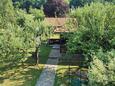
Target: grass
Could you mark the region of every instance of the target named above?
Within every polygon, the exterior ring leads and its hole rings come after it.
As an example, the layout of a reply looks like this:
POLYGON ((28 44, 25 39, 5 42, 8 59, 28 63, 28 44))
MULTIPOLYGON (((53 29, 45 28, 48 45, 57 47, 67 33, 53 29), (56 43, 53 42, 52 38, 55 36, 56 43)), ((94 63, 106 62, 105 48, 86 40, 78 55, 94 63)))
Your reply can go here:
POLYGON ((40 53, 40 58, 41 56, 39 63, 41 64, 45 64, 48 58, 48 56, 51 50, 51 47, 47 45, 41 45, 40 50, 41 48, 40 53))
POLYGON ((42 70, 42 66, 41 68, 36 67, 38 66, 33 66, 23 65, 23 67, 21 66, 15 67, 9 70, 5 71, 0 75, 1 79, 0 82, 0 86, 34 86, 36 82, 36 81, 40 74, 42 70))
MULTIPOLYGON (((63 62, 59 61, 57 70, 56 70, 56 78, 55 78, 55 83, 54 83, 54 86, 73 86, 71 85, 70 79, 78 79, 79 77, 78 76, 75 76, 75 74, 74 74, 80 67, 76 65, 74 63, 71 63, 71 61, 69 62, 69 64, 73 64, 73 66, 69 66, 69 65, 67 65, 68 63, 66 63, 66 61, 62 61, 63 62), (74 75, 69 76, 70 72, 74 75), (69 70, 69 68, 71 69, 69 70), (71 71, 70 70, 71 70, 71 71), (72 72, 73 72, 73 73, 72 72)), ((82 68, 80 70, 87 70, 86 68, 82 68)), ((64 57, 63 57, 64 58, 64 57)), ((75 86, 75 85, 74 85, 75 86)))
POLYGON ((49 53, 51 49, 50 47, 43 45, 41 45, 40 60, 40 64, 38 65, 32 65, 31 63, 34 62, 32 58, 28 58, 30 59, 25 63, 23 65, 17 64, 19 65, 15 66, 10 65, 6 67, 7 66, 4 66, 0 67, 0 86, 35 86, 36 82, 40 75, 43 69, 44 65, 46 62, 48 58, 49 53), (31 61, 32 62, 28 63, 27 62, 31 61))
MULTIPOLYGON (((67 65, 59 65, 56 72, 56 76, 54 86, 71 86, 68 84, 69 82, 68 79, 69 81, 69 76, 67 74, 69 66, 67 65)), ((71 66, 69 67, 73 69, 73 70, 78 68, 78 66, 71 66)))
POLYGON ((50 37, 50 39, 60 39, 60 34, 52 34, 50 37))

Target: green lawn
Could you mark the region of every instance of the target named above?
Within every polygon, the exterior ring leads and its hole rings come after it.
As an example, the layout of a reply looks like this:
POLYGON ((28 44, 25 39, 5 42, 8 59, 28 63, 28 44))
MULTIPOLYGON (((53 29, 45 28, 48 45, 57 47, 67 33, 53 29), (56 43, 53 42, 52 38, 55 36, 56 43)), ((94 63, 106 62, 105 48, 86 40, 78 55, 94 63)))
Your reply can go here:
MULTIPOLYGON (((67 74, 69 66, 67 65, 59 65, 56 72, 56 76, 54 86, 69 86, 68 83, 69 83, 68 80, 69 76, 67 74)), ((77 66, 71 66, 70 68, 74 69, 73 70, 79 67, 77 66)))
POLYGON ((25 63, 23 65, 11 66, 12 65, 6 66, 8 67, 2 65, 2 67, 0 67, 0 86, 35 86, 35 84, 43 69, 44 65, 46 62, 48 58, 49 53, 51 49, 50 47, 45 45, 41 45, 40 60, 39 62, 41 63, 37 65, 34 65, 34 62, 32 58, 28 58, 30 59, 25 63), (33 65, 32 63, 33 61, 33 65))
POLYGON ((47 45, 41 45, 40 56, 41 57, 39 63, 41 64, 45 64, 48 58, 48 56, 51 50, 51 47, 47 45))
MULTIPOLYGON (((75 65, 71 66, 67 65, 67 63, 65 62, 61 62, 61 60, 58 64, 58 67, 56 71, 56 74, 54 86, 71 86, 70 81, 69 83, 70 77, 71 77, 71 79, 78 78, 80 78, 74 75, 74 74, 71 76, 70 76, 69 75, 69 71, 70 73, 69 69, 70 67, 70 69, 73 73, 78 69, 79 69, 79 66, 75 65)), ((81 68, 81 70, 88 70, 85 68, 81 68)))

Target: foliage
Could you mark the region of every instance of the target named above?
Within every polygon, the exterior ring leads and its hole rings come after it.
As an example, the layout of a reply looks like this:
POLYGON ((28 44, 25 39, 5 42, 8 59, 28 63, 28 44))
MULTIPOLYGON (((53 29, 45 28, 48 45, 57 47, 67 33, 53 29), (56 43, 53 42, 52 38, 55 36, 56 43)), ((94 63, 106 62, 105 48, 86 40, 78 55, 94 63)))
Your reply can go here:
POLYGON ((30 9, 30 13, 34 15, 36 20, 43 20, 45 16, 43 10, 41 10, 34 8, 35 9, 31 8, 30 9))
POLYGON ((32 55, 32 53, 36 51, 36 46, 38 49, 41 43, 42 39, 42 37, 45 35, 43 34, 48 35, 49 33, 49 28, 46 27, 39 18, 35 19, 36 18, 35 13, 31 14, 28 14, 22 10, 18 9, 14 9, 10 0, 2 0, 0 4, 0 56, 0 61, 9 60, 13 62, 19 61, 23 59, 24 61, 25 57, 27 57, 32 55))
POLYGON ((93 62, 91 62, 91 66, 89 70, 89 86, 93 86, 91 85, 96 86, 114 86, 115 84, 114 80, 115 82, 115 64, 114 66, 115 62, 115 51, 113 50, 110 52, 104 53, 100 51, 95 55, 93 57, 93 62), (102 60, 102 58, 106 59, 107 60, 102 60))
POLYGON ((84 55, 86 58, 89 68, 89 85, 87 86, 113 86, 115 85, 114 80, 115 82, 115 69, 114 71, 115 65, 114 67, 115 61, 115 19, 115 5, 111 3, 93 3, 89 6, 90 5, 85 5, 84 7, 76 9, 77 10, 72 10, 70 16, 76 18, 78 22, 78 28, 76 28, 76 32, 74 32, 68 36, 69 38, 68 44, 67 42, 69 52, 73 53, 77 53, 84 54, 84 55))
MULTIPOLYGON (((43 5, 48 1, 46 0, 12 0, 13 2, 14 7, 17 8, 25 9, 28 13, 29 11, 29 9, 30 7, 40 9, 44 6, 43 5)), ((81 7, 87 4, 90 4, 92 2, 99 2, 103 3, 107 2, 114 3, 115 5, 115 0, 62 0, 65 2, 70 5, 71 8, 75 7, 73 8, 80 7, 81 7)))
POLYGON ((69 4, 71 0, 64 0, 65 2, 69 4))
POLYGON ((47 17, 62 17, 66 16, 67 11, 68 13, 69 5, 67 3, 62 0, 48 0, 44 5, 44 12, 47 17))
POLYGON ((46 46, 46 44, 42 44, 41 46, 40 44, 40 52, 41 50, 40 55, 39 63, 40 61, 39 65, 33 65, 34 62, 35 64, 35 60, 32 59, 34 58, 29 58, 25 61, 23 65, 22 66, 19 62, 17 67, 17 64, 15 67, 14 64, 6 66, 7 63, 1 64, 0 62, 0 78, 1 76, 0 81, 0 86, 16 86, 17 84, 21 86, 35 86, 36 84, 37 79, 39 78, 42 71, 44 67, 47 60, 48 60, 48 56, 50 52, 51 48, 50 46, 46 46), (19 83, 22 82, 24 83, 19 83))
POLYGON ((99 2, 103 3, 107 2, 111 2, 115 4, 115 0, 70 0, 70 6, 71 8, 75 7, 73 8, 80 7, 81 7, 87 4, 91 4, 93 2, 99 2))
MULTIPOLYGON (((10 58, 9 59, 15 58, 14 57, 18 50, 18 46, 19 47, 23 46, 20 44, 22 44, 18 34, 20 31, 18 27, 16 25, 15 27, 16 21, 15 14, 12 6, 10 0, 3 0, 5 1, 1 1, 0 6, 0 18, 1 16, 0 21, 0 56, 1 54, 0 59, 1 60, 10 58), (15 30, 13 29, 17 28, 17 30, 15 30), (19 42, 19 46, 18 44, 19 42), (11 51, 12 49, 12 53, 11 51), (8 29, 9 28, 11 29, 8 29)), ((17 55, 17 58, 21 56, 19 55, 21 54, 17 55)))
POLYGON ((92 3, 91 6, 86 5, 85 7, 81 8, 79 8, 74 11, 70 14, 71 16, 76 18, 79 22, 79 27, 78 25, 77 31, 70 36, 68 44, 70 52, 77 53, 82 53, 87 55, 91 55, 92 51, 93 52, 99 51, 97 50, 101 48, 104 51, 111 50, 109 49, 115 48, 115 43, 114 45, 115 40, 113 39, 115 39, 114 35, 115 33, 115 29, 114 31, 115 26, 114 24, 115 22, 114 17, 115 19, 114 13, 115 15, 115 10, 114 12, 115 7, 114 5, 106 3, 105 5, 104 5, 100 3, 92 3))
POLYGON ((80 7, 85 5, 86 4, 91 2, 91 0, 71 0, 70 2, 70 6, 71 8, 75 7, 73 8, 78 7, 80 6, 80 7))
MULTIPOLYGON (((50 33, 50 28, 49 28, 43 24, 43 21, 42 23, 44 16, 43 14, 42 16, 43 12, 42 11, 35 9, 33 10, 32 8, 31 13, 33 14, 29 14, 23 13, 25 12, 21 10, 17 11, 18 21, 16 21, 20 23, 18 24, 21 24, 22 27, 24 32, 23 33, 23 37, 24 37, 26 41, 24 42, 27 47, 28 50, 29 48, 29 52, 27 50, 27 53, 30 53, 34 52, 38 53, 39 52, 39 49, 38 49, 41 44, 42 41, 44 37, 48 37, 48 36, 50 33), (38 12, 38 16, 37 14, 38 12), (22 21, 23 19, 23 23, 22 21), (28 43, 28 47, 27 45, 28 43), (37 49, 38 51, 36 51, 37 49), (33 51, 30 51, 31 50, 33 51)), ((34 56, 35 58, 37 57, 35 56, 34 56)))
POLYGON ((0 27, 2 27, 2 25, 5 27, 6 27, 6 24, 8 24, 8 22, 13 23, 13 24, 17 22, 15 21, 16 18, 14 17, 15 14, 14 14, 14 10, 13 10, 12 2, 10 0, 4 0, 4 1, 1 1, 1 3, 0 3, 0 18, 1 18, 1 23, 0 24, 1 24, 1 26, 0 27), (11 10, 9 11, 9 10, 11 10), (9 17, 10 16, 10 17, 9 17), (7 22, 7 23, 6 22, 7 22))
POLYGON ((29 8, 31 7, 34 8, 41 9, 46 1, 47 0, 12 0, 13 2, 14 7, 24 9, 26 9, 27 12, 29 12, 29 8))

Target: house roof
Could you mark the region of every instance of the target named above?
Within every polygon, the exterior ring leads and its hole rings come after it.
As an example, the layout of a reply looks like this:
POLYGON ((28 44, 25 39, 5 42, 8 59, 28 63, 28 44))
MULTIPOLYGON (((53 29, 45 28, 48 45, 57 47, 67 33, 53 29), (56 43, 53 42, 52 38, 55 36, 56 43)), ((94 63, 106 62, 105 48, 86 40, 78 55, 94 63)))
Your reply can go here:
POLYGON ((72 20, 74 18, 52 18, 46 17, 44 20, 45 24, 48 25, 55 27, 54 28, 54 32, 60 33, 61 32, 69 32, 68 28, 66 26, 66 22, 67 24, 68 20, 72 20))
POLYGON ((65 25, 68 19, 69 18, 45 18, 44 22, 45 20, 45 24, 46 23, 52 26, 61 26, 65 25))

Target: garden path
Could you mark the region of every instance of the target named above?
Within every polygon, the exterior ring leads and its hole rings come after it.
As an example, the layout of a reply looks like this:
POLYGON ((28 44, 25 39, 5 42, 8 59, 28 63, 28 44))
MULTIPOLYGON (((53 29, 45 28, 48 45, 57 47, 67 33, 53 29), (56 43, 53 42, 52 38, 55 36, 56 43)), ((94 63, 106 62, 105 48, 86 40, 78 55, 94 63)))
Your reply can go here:
POLYGON ((49 58, 44 68, 44 69, 41 74, 35 86, 53 86, 54 85, 56 72, 58 62, 58 58, 61 56, 60 51, 60 46, 58 45, 54 45, 53 44, 52 49, 49 55, 49 58))

